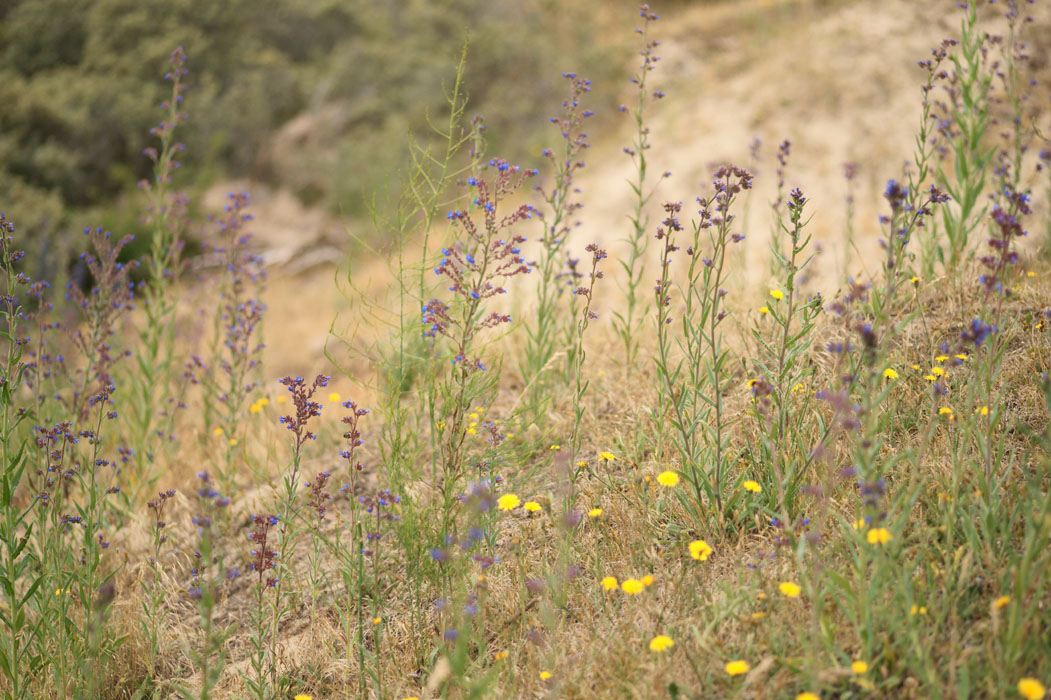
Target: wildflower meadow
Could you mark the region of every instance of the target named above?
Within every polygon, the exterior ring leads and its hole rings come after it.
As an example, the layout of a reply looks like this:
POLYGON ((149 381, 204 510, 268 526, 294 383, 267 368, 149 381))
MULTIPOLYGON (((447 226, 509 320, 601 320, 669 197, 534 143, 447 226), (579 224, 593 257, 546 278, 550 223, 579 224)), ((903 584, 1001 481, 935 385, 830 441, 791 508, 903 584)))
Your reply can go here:
MULTIPOLYGON (((879 125, 839 102, 893 100, 913 136, 895 145, 907 159, 843 160, 807 146, 805 117, 772 140, 745 134, 807 82, 788 53, 775 59, 785 95, 749 115, 723 106, 710 124, 675 99, 736 104, 744 62, 736 37, 758 37, 754 55, 778 51, 783 22, 802 32, 892 11, 866 0, 604 4, 579 63, 548 72, 584 18, 555 22, 535 63, 514 63, 529 24, 471 34, 471 22, 497 22, 502 2, 467 12, 408 2, 390 19, 376 6, 343 15, 338 2, 297 3, 284 30, 250 8, 228 17, 220 4, 165 28, 163 51, 147 41, 133 70, 90 51, 150 17, 94 9, 82 31, 25 0, 0 16, 0 338, 0 693, 4 699, 500 700, 538 698, 794 698, 1051 698, 1051 60, 1051 13, 1045 0, 896 3, 929 48, 903 61, 889 47, 857 45, 830 58, 839 89, 798 99, 857 130, 846 152, 879 125), (317 247, 320 264, 262 243, 267 177, 295 183, 303 213, 350 195, 338 244, 317 247), (416 78, 426 114, 399 121, 391 114, 416 107, 399 78, 335 103, 355 73, 323 73, 325 59, 282 32, 304 32, 345 59, 416 78), (150 86, 80 109, 94 82, 60 77, 70 65, 150 86), (221 199, 199 196, 224 164, 247 163, 258 150, 261 165, 221 199), (344 148, 313 143, 312 131, 337 121, 362 153, 358 168, 337 165, 344 148), (859 55, 873 56, 886 80, 911 86, 903 98, 851 73, 859 55), (689 152, 683 132, 700 131, 741 158, 689 152), (113 114, 154 109, 145 132, 121 137, 113 114), (244 68, 244 84, 198 62, 192 46, 244 68), (99 152, 67 172, 58 135, 99 152), (690 64, 686 34, 727 61, 690 64), (404 33, 404 55, 383 53, 367 39, 404 33), (432 32, 442 33, 441 61, 416 60, 432 32), (476 55, 504 82, 498 91, 473 74, 476 55), (353 21, 366 28, 345 46, 330 35, 353 21), (87 138, 77 119, 106 121, 105 137, 87 138), (296 151, 322 165, 293 167, 296 151), (529 108, 548 115, 523 128, 529 108)), ((289 227, 300 233, 316 221, 301 212, 289 227)))

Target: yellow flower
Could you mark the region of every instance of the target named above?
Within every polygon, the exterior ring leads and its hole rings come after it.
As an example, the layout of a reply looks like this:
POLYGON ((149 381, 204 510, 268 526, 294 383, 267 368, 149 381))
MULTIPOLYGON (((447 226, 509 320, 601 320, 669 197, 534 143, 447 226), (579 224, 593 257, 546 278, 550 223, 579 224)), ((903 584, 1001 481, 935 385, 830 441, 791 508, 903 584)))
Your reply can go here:
POLYGON ((287 402, 287 396, 282 395, 280 396, 279 396, 275 399, 278 404, 283 404, 287 402))
POLYGON ((910 283, 914 285, 917 285, 920 280, 919 276, 914 276, 910 278, 910 283))
POLYGON ((588 512, 589 517, 594 518, 601 516, 603 512, 601 508, 596 507, 592 509, 588 512))
POLYGON ((470 421, 475 421, 479 420, 480 417, 478 413, 474 412, 470 413, 468 417, 470 421))
POLYGON ((501 510, 510 511, 519 506, 521 502, 519 498, 514 494, 506 494, 499 497, 497 501, 497 507, 501 510))
POLYGON ((1006 606, 1010 603, 1011 599, 1009 595, 1004 595, 997 598, 993 603, 994 608, 1000 609, 1006 606))
POLYGON ((696 540, 689 543, 689 551, 692 558, 702 561, 706 561, 710 554, 713 553, 713 549, 703 540, 696 540))
POLYGON ((1036 275, 1036 273, 1034 271, 1030 270, 1031 271, 1027 271, 1027 277, 1035 277, 1036 275))
POLYGON ((644 590, 644 586, 642 582, 635 579, 626 579, 621 585, 622 590, 629 595, 636 595, 640 593, 644 590))
POLYGON ((779 590, 784 595, 791 598, 798 598, 801 592, 801 587, 797 584, 790 581, 779 583, 779 590))
POLYGON ((652 586, 655 582, 655 578, 651 575, 644 575, 641 580, 644 586, 648 587, 652 586))
POLYGON ((938 377, 945 376, 945 370, 940 367, 936 366, 931 368, 930 373, 938 377))
POLYGON ((851 665, 851 669, 854 673, 859 675, 867 672, 869 667, 865 661, 859 660, 855 660, 851 665))
POLYGON ((551 444, 549 448, 552 451, 557 451, 561 449, 561 445, 557 444, 551 444))
POLYGON ((382 618, 380 617, 374 617, 372 620, 373 626, 377 626, 382 622, 382 618))
POLYGON ((919 615, 927 615, 927 607, 923 606, 912 605, 910 609, 910 615, 914 616, 919 615))
POLYGON ((510 652, 504 651, 494 652, 493 657, 494 661, 501 661, 508 658, 510 652))
POLYGON ((293 700, 313 700, 312 696, 304 694, 298 694, 294 696, 293 700))
POLYGON ((796 383, 791 389, 792 392, 800 392, 805 390, 805 387, 803 383, 796 383))
POLYGON ((234 438, 230 438, 228 442, 231 447, 236 446, 238 443, 238 439, 234 438))
POLYGON ((615 460, 614 454, 608 451, 604 451, 599 454, 599 460, 603 462, 611 462, 615 460))
POLYGON ((335 403, 339 402, 341 398, 340 394, 333 392, 328 395, 328 401, 335 403))
POLYGON ((964 361, 968 359, 968 355, 960 353, 962 354, 958 354, 954 355, 955 358, 964 361))
POLYGON ((222 436, 224 433, 223 429, 220 427, 216 427, 212 432, 214 436, 222 436))
POLYGON ((811 692, 805 692, 797 695, 795 700, 820 700, 819 695, 811 692))
POLYGON ((539 675, 540 679, 544 681, 548 680, 552 678, 552 674, 549 672, 545 670, 546 671, 541 671, 539 675))
POLYGON ((658 635, 651 640, 649 644, 650 650, 656 652, 662 652, 667 650, 674 646, 674 641, 669 637, 665 635, 658 635))
POLYGON ((251 414, 257 414, 262 412, 262 406, 258 403, 253 403, 249 409, 251 414))
POLYGON ((761 485, 755 481, 747 480, 742 485, 745 490, 755 493, 760 493, 762 489, 761 485))
POLYGON ((939 408, 939 415, 949 415, 949 416, 953 415, 953 409, 950 407, 944 406, 939 408))
POLYGON ((670 488, 678 485, 680 480, 679 476, 674 471, 665 471, 657 476, 657 480, 660 485, 670 488))
POLYGON ((853 529, 860 530, 864 529, 866 524, 864 518, 856 519, 852 524, 853 529))
POLYGON ((883 376, 884 378, 893 379, 897 379, 899 375, 895 370, 891 368, 884 369, 883 376))
POLYGON ((579 468, 584 468, 588 466, 588 462, 585 460, 579 460, 576 464, 579 468))
POLYGON ((467 434, 471 435, 475 435, 477 434, 477 430, 473 427, 469 427, 466 432, 467 434))
POLYGON ((925 375, 924 380, 932 382, 937 381, 937 377, 932 374, 927 374, 929 375, 925 375))
POLYGON ((767 612, 759 611, 760 612, 755 612, 751 614, 752 619, 759 620, 767 616, 767 612))
POLYGON ((989 412, 988 406, 982 406, 976 408, 974 412, 983 416, 988 416, 989 412))
POLYGON ((1019 694, 1028 700, 1041 700, 1045 697, 1046 688, 1038 679, 1026 677, 1019 680, 1017 687, 1019 694))
POLYGON ((743 674, 749 671, 751 667, 748 661, 740 660, 729 661, 725 666, 725 672, 731 676, 743 674))
POLYGON ((867 541, 871 544, 878 544, 882 545, 888 543, 892 538, 891 533, 885 528, 875 528, 868 531, 867 536, 867 541))
POLYGON ((615 590, 618 586, 618 580, 613 576, 606 576, 601 580, 601 584, 603 588, 607 591, 615 590))
POLYGON ((534 501, 526 501, 523 506, 527 512, 538 512, 543 509, 540 504, 534 501))
POLYGON ((916 371, 920 371, 921 369, 920 365, 914 364, 910 366, 912 367, 911 368, 916 371))
POLYGON ((762 314, 769 314, 769 309, 767 306, 764 306, 760 307, 759 312, 762 314))
POLYGON ((747 380, 746 386, 748 389, 752 389, 759 381, 758 379, 754 378, 747 380))
POLYGON ((947 361, 949 357, 945 355, 942 355, 935 357, 935 362, 939 363, 943 363, 947 361))
POLYGON ((269 398, 263 397, 256 402, 259 406, 264 407, 270 404, 269 398))
POLYGON ((783 299, 784 295, 782 291, 777 289, 769 291, 770 296, 774 299, 779 301, 783 299))

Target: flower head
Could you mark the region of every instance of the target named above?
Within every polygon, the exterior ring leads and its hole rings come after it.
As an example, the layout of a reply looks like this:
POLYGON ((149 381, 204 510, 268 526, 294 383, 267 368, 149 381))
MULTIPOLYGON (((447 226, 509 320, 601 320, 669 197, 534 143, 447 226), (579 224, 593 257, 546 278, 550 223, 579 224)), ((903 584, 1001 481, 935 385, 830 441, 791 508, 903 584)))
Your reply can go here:
POLYGON ((742 660, 734 660, 729 662, 725 666, 725 670, 728 675, 735 676, 747 673, 751 668, 749 662, 742 660))
POLYGON ((867 532, 867 541, 871 544, 878 544, 883 545, 889 542, 892 538, 891 533, 885 528, 873 528, 867 532))
POLYGON ((769 295, 774 299, 779 301, 783 300, 784 296, 783 292, 778 289, 770 290, 769 295))
POLYGON ((810 692, 804 692, 796 696, 796 700, 820 700, 820 698, 817 694, 810 692))
POLYGON ((852 672, 859 675, 867 672, 869 667, 865 661, 859 660, 855 660, 851 665, 852 672))
POLYGON ((601 580, 601 584, 603 588, 607 591, 615 590, 618 586, 618 580, 613 576, 606 576, 601 580))
POLYGON ((597 518, 601 516, 603 512, 601 508, 596 507, 591 509, 588 513, 589 517, 593 518, 597 518))
POLYGON ((497 508, 504 511, 510 511, 517 507, 521 504, 519 497, 514 494, 504 494, 497 499, 497 508))
POLYGON ((779 583, 779 590, 784 595, 791 598, 798 598, 801 592, 801 587, 797 584, 790 581, 779 583))
POLYGON ((897 379, 899 375, 895 370, 891 368, 884 369, 883 376, 884 378, 893 379, 897 379))
POLYGON ((603 462, 611 462, 615 460, 615 456, 612 452, 608 451, 604 451, 599 454, 599 460, 603 462))
POLYGON ((664 471, 657 476, 657 482, 662 486, 670 488, 677 486, 679 484, 680 478, 677 473, 670 471, 664 471))
POLYGON ((701 561, 706 561, 707 559, 713 551, 706 541, 702 540, 697 540, 690 542, 689 547, 690 556, 695 559, 701 561))
POLYGON ((534 501, 528 501, 523 504, 523 508, 529 512, 538 512, 542 510, 542 506, 538 503, 534 501))
POLYGON ((752 480, 746 480, 742 485, 745 490, 755 493, 760 493, 762 489, 761 485, 757 482, 752 480))
POLYGON ((636 595, 640 593, 644 590, 644 585, 641 581, 634 579, 626 579, 621 585, 622 590, 629 595, 636 595))
POLYGON ((1017 689, 1020 695, 1028 700, 1041 700, 1045 697, 1046 688, 1038 679, 1026 677, 1019 680, 1017 685, 1017 689))
POLYGON ((1009 595, 1003 595, 994 600, 993 607, 997 609, 1000 609, 1006 606, 1010 603, 1011 599, 1009 595))
POLYGON ((649 644, 650 650, 656 652, 663 652, 674 646, 674 641, 669 637, 665 635, 658 635, 651 640, 649 644))

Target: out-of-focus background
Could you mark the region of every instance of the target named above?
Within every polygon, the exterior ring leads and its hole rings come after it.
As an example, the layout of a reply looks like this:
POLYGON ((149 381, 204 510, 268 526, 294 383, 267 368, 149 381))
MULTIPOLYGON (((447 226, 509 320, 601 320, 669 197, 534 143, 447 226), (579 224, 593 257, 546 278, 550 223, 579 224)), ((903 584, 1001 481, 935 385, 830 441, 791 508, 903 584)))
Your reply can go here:
MULTIPOLYGON (((483 113, 489 126, 489 153, 542 169, 541 149, 558 141, 547 118, 557 113, 567 88, 563 70, 592 78, 589 163, 579 181, 585 206, 578 242, 614 242, 627 233, 629 159, 621 149, 630 142, 630 119, 616 108, 633 97, 630 76, 638 69, 637 2, 618 0, 376 0, 9 0, 0 5, 0 188, 7 214, 55 266, 83 226, 101 226, 119 233, 142 232, 143 201, 135 185, 152 171, 141 151, 155 142, 148 129, 159 120, 168 85, 162 78, 169 50, 181 44, 189 58, 188 122, 178 131, 187 148, 176 184, 189 192, 199 240, 210 235, 205 215, 220 208, 226 192, 245 189, 252 193, 256 241, 270 261, 306 268, 367 260, 366 250, 385 236, 369 215, 397 199, 411 134, 424 142, 431 136, 428 120, 441 117, 465 39, 469 40, 466 81, 470 113, 483 113)), ((832 264, 823 266, 834 285, 848 260, 861 271, 875 245, 883 182, 901 175, 919 125, 922 70, 916 65, 941 38, 956 34, 954 2, 899 0, 672 0, 653 4, 662 17, 653 30, 662 59, 650 82, 667 95, 652 106, 651 175, 671 171, 653 199, 690 201, 704 193, 712 166, 730 160, 757 173, 757 189, 750 199, 748 255, 765 256, 779 142, 792 141, 785 187, 801 186, 813 204, 813 232, 832 264), (842 174, 846 162, 857 163, 854 191, 858 233, 853 251, 843 241, 848 184, 842 174)), ((1036 79, 1032 112, 1046 130, 1051 26, 1046 8, 1037 7, 1031 65, 1036 79)), ((745 271, 758 285, 766 265, 756 264, 745 271)), ((315 347, 328 328, 321 322, 315 347)))

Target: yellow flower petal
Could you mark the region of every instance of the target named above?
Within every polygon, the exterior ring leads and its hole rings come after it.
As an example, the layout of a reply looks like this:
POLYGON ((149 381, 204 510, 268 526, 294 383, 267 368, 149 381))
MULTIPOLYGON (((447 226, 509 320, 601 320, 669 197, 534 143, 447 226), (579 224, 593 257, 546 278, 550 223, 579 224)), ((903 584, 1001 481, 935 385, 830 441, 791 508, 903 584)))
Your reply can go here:
POLYGON ((1037 679, 1028 677, 1020 679, 1017 685, 1017 689, 1020 695, 1028 700, 1041 700, 1045 697, 1046 689, 1044 685, 1037 679))
POLYGON ((751 480, 746 480, 742 485, 745 490, 755 493, 759 493, 762 492, 762 487, 758 482, 751 480))
POLYGON ((658 635, 651 640, 649 644, 650 650, 656 652, 662 652, 667 650, 674 646, 674 641, 669 637, 665 635, 658 635))
POLYGON ((747 661, 741 660, 734 660, 729 662, 725 666, 725 672, 731 676, 741 675, 749 671, 751 667, 747 661))
POLYGON ((621 585, 622 590, 629 595, 636 595, 644 591, 644 585, 642 582, 635 579, 626 579, 621 585))
POLYGON ((498 510, 510 511, 519 506, 521 502, 519 498, 514 494, 504 494, 498 498, 497 503, 498 510))
POLYGON ((798 598, 801 592, 801 587, 797 584, 790 581, 779 583, 779 590, 784 595, 791 598, 798 598))
POLYGON ((867 672, 869 667, 865 661, 859 660, 855 660, 851 665, 852 672, 859 675, 867 672))
POLYGON ((607 591, 615 590, 618 586, 618 581, 615 577, 611 576, 607 576, 601 580, 601 584, 603 588, 607 591))
POLYGON ((703 540, 696 540, 689 543, 689 551, 692 558, 701 561, 706 561, 710 554, 713 553, 713 549, 703 540))
POLYGON ((657 476, 657 482, 662 486, 669 488, 677 486, 680 480, 679 475, 672 471, 665 471, 657 476))
POLYGON ((769 291, 769 295, 774 299, 779 301, 783 300, 784 296, 783 291, 776 289, 769 291))

